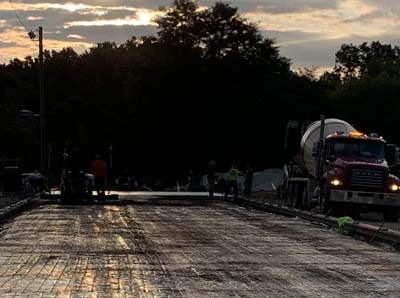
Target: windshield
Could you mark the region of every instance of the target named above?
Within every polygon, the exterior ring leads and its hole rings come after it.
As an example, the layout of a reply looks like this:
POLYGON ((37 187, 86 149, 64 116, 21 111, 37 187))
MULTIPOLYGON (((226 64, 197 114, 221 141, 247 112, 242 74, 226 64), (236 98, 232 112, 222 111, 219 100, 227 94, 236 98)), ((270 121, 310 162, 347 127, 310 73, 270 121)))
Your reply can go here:
POLYGON ((349 139, 337 139, 331 141, 330 151, 330 155, 342 157, 356 157, 365 158, 384 159, 384 143, 377 141, 370 141, 355 139, 347 140, 349 139))

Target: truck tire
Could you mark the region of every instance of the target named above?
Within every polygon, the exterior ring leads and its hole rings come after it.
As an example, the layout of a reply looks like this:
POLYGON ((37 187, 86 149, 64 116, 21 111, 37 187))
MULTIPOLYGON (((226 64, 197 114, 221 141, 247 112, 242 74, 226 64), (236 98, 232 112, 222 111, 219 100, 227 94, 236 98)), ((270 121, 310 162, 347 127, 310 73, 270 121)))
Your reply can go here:
POLYGON ((399 217, 399 209, 397 208, 389 208, 385 210, 384 209, 383 216, 385 221, 393 222, 397 222, 399 217))
POLYGON ((285 196, 285 194, 283 188, 284 186, 283 185, 279 185, 277 188, 277 199, 279 200, 283 200, 285 196))
POLYGON ((348 214, 351 218, 356 220, 359 219, 360 219, 361 211, 360 212, 360 207, 356 205, 351 205, 347 207, 349 210, 349 214, 348 214))
POLYGON ((321 213, 328 216, 329 212, 332 212, 332 206, 331 206, 329 198, 330 198, 330 191, 328 186, 324 185, 321 192, 321 213))
POLYGON ((286 203, 287 207, 293 207, 294 203, 293 205, 295 194, 295 188, 293 184, 294 183, 289 183, 288 188, 286 194, 286 203))
POLYGON ((311 204, 309 198, 309 194, 307 189, 306 188, 303 192, 303 210, 310 211, 311 209, 311 204))
POLYGON ((297 184, 296 186, 295 184, 296 191, 295 189, 295 194, 294 199, 295 199, 294 203, 294 207, 298 209, 302 209, 303 207, 303 193, 304 191, 301 184, 297 184))

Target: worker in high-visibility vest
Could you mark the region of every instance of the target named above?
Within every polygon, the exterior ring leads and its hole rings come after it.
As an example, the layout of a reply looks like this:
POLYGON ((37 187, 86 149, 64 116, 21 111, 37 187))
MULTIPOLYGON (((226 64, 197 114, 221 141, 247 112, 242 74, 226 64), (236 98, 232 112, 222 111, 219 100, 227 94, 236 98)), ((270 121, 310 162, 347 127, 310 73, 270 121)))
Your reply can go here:
POLYGON ((234 198, 237 199, 238 195, 238 179, 241 174, 239 170, 237 169, 237 165, 235 164, 233 164, 230 169, 228 173, 228 185, 226 190, 225 197, 227 197, 230 192, 231 188, 233 188, 234 194, 234 198))

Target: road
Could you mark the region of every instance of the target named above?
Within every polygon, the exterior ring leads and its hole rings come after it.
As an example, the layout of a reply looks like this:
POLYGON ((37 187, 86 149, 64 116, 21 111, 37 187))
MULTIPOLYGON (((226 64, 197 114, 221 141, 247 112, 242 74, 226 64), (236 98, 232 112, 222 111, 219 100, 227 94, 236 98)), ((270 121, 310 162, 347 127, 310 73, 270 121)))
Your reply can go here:
POLYGON ((46 205, 23 213, 8 224, 0 239, 0 297, 283 297, 364 297, 400 297, 400 255, 304 221, 247 209, 221 201, 203 201, 199 198, 137 198, 128 206, 105 205, 77 206, 46 205))

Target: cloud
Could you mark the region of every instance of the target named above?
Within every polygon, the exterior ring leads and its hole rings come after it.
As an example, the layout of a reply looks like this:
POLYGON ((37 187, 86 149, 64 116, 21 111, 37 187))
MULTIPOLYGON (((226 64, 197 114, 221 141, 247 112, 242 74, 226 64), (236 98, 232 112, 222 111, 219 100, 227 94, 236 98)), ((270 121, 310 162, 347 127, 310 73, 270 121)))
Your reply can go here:
POLYGON ((78 35, 83 37, 82 41, 95 44, 99 42, 110 41, 116 42, 118 44, 125 42, 130 39, 134 36, 138 37, 146 35, 154 35, 156 32, 156 28, 152 26, 115 26, 109 25, 107 26, 96 26, 92 27, 86 26, 79 26, 67 28, 59 31, 50 32, 45 35, 51 38, 62 40, 68 38, 68 35, 78 35))
POLYGON ((85 37, 80 36, 82 35, 74 34, 68 34, 67 38, 79 39, 83 39, 85 37))
POLYGON ((356 45, 362 44, 364 42, 369 42, 378 40, 383 43, 398 44, 400 43, 400 37, 395 35, 377 36, 366 38, 363 36, 351 35, 345 38, 325 39, 316 40, 312 41, 300 42, 296 44, 284 45, 281 46, 281 50, 282 54, 292 58, 294 62, 293 67, 295 69, 314 65, 325 69, 333 67, 335 62, 335 53, 339 50, 341 45, 345 43, 347 44, 352 43, 356 45))
MULTIPOLYGON (((67 28, 77 26, 105 26, 109 25, 120 26, 124 26, 128 25, 133 26, 140 26, 151 25, 156 26, 156 23, 154 21, 156 17, 160 15, 158 12, 154 12, 149 10, 145 10, 138 10, 131 16, 126 16, 123 18, 108 19, 104 18, 100 18, 92 20, 75 21, 64 23, 64 28, 67 28)), ((118 11, 120 15, 120 13, 122 12, 118 11)))
MULTIPOLYGON (((256 11, 261 12, 266 12, 272 14, 282 14, 300 12, 316 10, 331 10, 336 9, 340 0, 262 0, 235 0, 231 1, 223 1, 230 4, 235 7, 239 7, 241 12, 247 13, 256 11)), ((208 0, 200 0, 198 4, 209 6, 213 6, 216 1, 208 0)))
POLYGON ((283 44, 288 45, 294 43, 305 42, 313 40, 319 40, 325 37, 324 36, 324 35, 320 33, 316 32, 307 32, 299 30, 290 30, 286 31, 286 30, 282 31, 276 30, 264 30, 266 31, 262 31, 263 35, 269 38, 273 38, 274 39, 281 45, 283 44))
POLYGON ((386 10, 390 10, 397 9, 397 11, 400 7, 399 1, 397 0, 378 0, 380 1, 372 0, 363 0, 363 2, 367 4, 375 7, 379 7, 386 10))
POLYGON ((26 18, 28 19, 26 20, 32 21, 41 20, 44 18, 41 16, 30 16, 26 18))
POLYGON ((344 23, 352 23, 363 22, 363 23, 368 21, 373 20, 377 18, 382 18, 380 17, 384 16, 384 12, 383 12, 379 10, 374 10, 367 13, 363 14, 362 14, 356 17, 343 20, 344 23))
MULTIPOLYGON (((25 30, 22 28, 8 29, 0 33, 0 45, 1 49, 0 54, 0 62, 6 62, 14 58, 18 58, 22 59, 28 56, 38 56, 38 45, 36 41, 30 40, 26 34, 25 30), (11 36, 12 38, 7 40, 11 36)), ((87 49, 94 45, 92 43, 81 40, 76 41, 72 40, 67 40, 66 38, 60 39, 56 38, 56 35, 48 35, 44 41, 44 45, 45 49, 50 50, 60 50, 65 47, 73 47, 77 51, 82 52, 87 49)))

